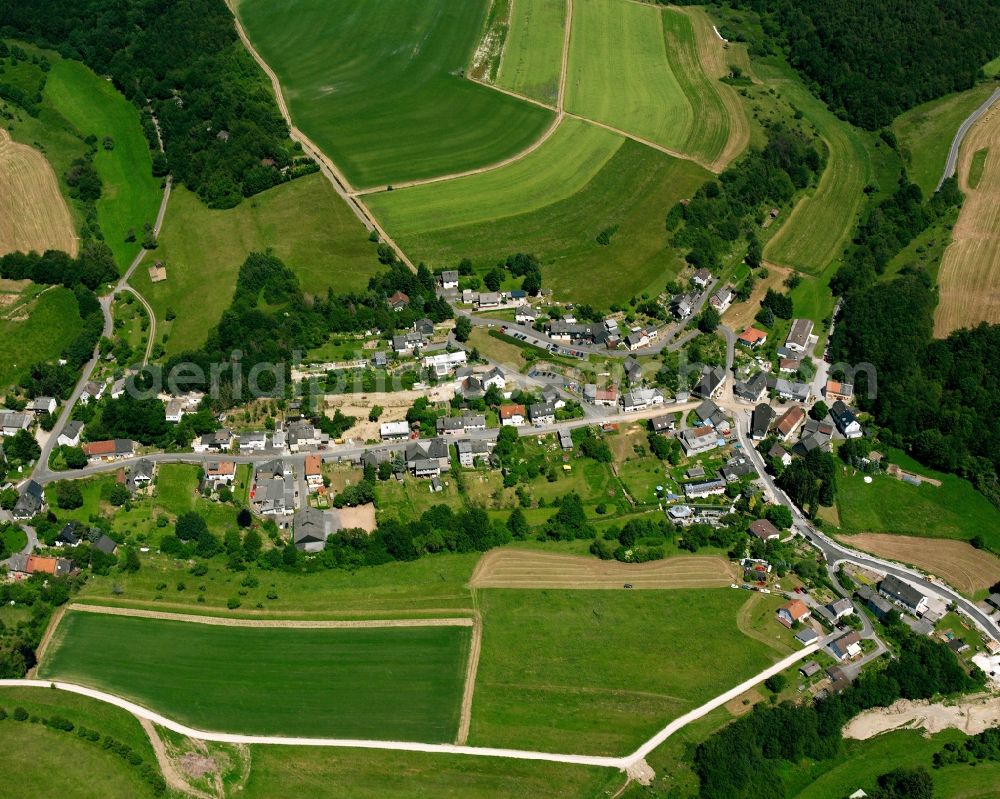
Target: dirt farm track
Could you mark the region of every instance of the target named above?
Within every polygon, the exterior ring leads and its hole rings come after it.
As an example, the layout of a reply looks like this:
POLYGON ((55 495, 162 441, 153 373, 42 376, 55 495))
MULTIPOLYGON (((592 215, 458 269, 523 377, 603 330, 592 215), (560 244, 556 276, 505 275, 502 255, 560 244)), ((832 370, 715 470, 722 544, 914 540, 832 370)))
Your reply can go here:
POLYGON ((677 557, 640 564, 629 564, 592 558, 522 550, 500 549, 489 552, 480 559, 470 580, 472 588, 573 589, 621 589, 626 582, 638 589, 665 589, 719 587, 728 586, 735 578, 733 567, 722 558, 701 556, 677 557))
POLYGON ((990 553, 976 549, 966 542, 948 539, 937 539, 885 534, 860 534, 842 538, 844 543, 879 556, 910 564, 941 578, 965 595, 971 595, 978 591, 986 589, 1000 580, 1000 559, 990 553))
POLYGON ((41 253, 48 249, 61 250, 76 256, 78 243, 70 212, 60 192, 56 176, 44 155, 31 147, 13 142, 6 130, 0 129, 0 255, 16 251, 41 253))

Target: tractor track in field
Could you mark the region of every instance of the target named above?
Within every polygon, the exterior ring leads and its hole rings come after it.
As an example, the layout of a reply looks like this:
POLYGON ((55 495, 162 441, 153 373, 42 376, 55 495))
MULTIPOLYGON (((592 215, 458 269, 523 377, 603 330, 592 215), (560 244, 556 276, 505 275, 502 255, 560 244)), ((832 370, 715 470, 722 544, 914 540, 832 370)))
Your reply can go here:
POLYGON ((353 620, 310 620, 250 619, 230 617, 218 617, 98 605, 74 604, 67 606, 69 610, 101 614, 201 624, 213 626, 257 628, 324 629, 403 628, 453 626, 475 627, 475 619, 468 617, 353 620))

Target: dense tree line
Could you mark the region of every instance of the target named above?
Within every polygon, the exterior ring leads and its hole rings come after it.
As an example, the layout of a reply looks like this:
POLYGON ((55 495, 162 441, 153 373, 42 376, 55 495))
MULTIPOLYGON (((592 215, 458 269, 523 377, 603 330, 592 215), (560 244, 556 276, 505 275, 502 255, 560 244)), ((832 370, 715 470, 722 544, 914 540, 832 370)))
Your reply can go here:
POLYGON ((785 765, 799 763, 805 758, 821 761, 835 756, 842 746, 841 729, 846 722, 863 710, 890 705, 899 698, 928 698, 973 690, 984 685, 985 677, 977 668, 970 674, 966 673, 950 650, 942 644, 912 632, 897 619, 887 626, 887 635, 899 649, 899 655, 882 669, 866 671, 839 695, 831 695, 813 704, 783 703, 777 706, 756 705, 752 712, 720 730, 698 746, 694 755, 694 768, 700 780, 700 796, 704 799, 782 799, 786 794, 781 774, 785 765))
POLYGON ((782 49, 813 90, 839 115, 870 131, 889 124, 900 113, 920 103, 952 92, 971 88, 981 73, 981 66, 1000 52, 1000 17, 994 0, 878 0, 809 0, 728 0, 728 5, 761 13, 765 39, 751 43, 756 54, 782 49))
POLYGON ((666 218, 666 226, 671 235, 671 245, 686 252, 686 260, 695 267, 713 268, 743 237, 748 240, 748 249, 759 249, 755 235, 766 208, 788 202, 797 190, 807 187, 822 169, 823 159, 819 152, 802 133, 778 126, 770 130, 767 144, 760 150, 752 150, 738 162, 714 179, 704 184, 689 201, 679 203, 671 209, 666 218))
POLYGON ((817 448, 809 451, 805 457, 793 460, 778 476, 777 483, 794 502, 812 516, 818 511, 820 506, 832 506, 835 498, 835 479, 836 463, 832 455, 817 448))
MULTIPOLYGON (((85 63, 100 75, 110 75, 116 87, 139 108, 151 106, 160 122, 167 162, 153 163, 158 175, 168 170, 213 208, 233 207, 245 197, 285 180, 282 168, 295 167, 287 139, 288 131, 261 72, 238 41, 231 15, 223 0, 126 0, 112 3, 101 0, 0 0, 0 18, 3 36, 26 39, 85 63)), ((156 140, 147 122, 146 137, 156 140)))

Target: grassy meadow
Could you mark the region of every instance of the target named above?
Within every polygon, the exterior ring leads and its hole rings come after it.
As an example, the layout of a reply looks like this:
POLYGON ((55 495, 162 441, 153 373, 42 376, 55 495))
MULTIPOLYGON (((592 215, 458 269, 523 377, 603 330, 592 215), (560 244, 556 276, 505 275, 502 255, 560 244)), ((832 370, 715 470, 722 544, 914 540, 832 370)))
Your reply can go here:
POLYGON ((35 292, 30 288, 27 295, 22 293, 18 310, 0 309, 0 387, 6 387, 19 381, 33 364, 56 359, 66 345, 75 338, 82 326, 76 298, 72 291, 61 286, 56 286, 43 291, 35 298, 25 302, 25 298, 35 292))
POLYGON ((769 261, 810 274, 822 273, 838 256, 854 229, 864 196, 863 189, 872 176, 872 165, 864 134, 836 117, 823 103, 812 95, 786 64, 755 62, 755 71, 794 105, 817 130, 827 145, 827 163, 816 188, 798 202, 791 214, 765 246, 764 255, 769 261))
POLYGON ((295 122, 342 170, 355 187, 367 187, 453 173, 491 164, 527 148, 551 122, 551 112, 466 79, 463 74, 479 41, 488 5, 487 0, 411 2, 407 0, 301 0, 292 15, 286 6, 265 0, 241 0, 237 10, 251 40, 278 76, 295 122))
POLYGON ((364 290, 370 276, 381 269, 365 229, 322 175, 317 173, 278 186, 248 199, 232 210, 207 209, 194 194, 182 187, 174 187, 158 247, 151 255, 167 267, 167 280, 153 285, 144 266, 137 271, 132 282, 151 304, 157 317, 157 334, 169 333, 165 345, 168 355, 200 346, 231 300, 240 266, 250 252, 270 249, 296 273, 305 292, 324 295, 330 286, 339 291, 364 290), (166 309, 173 309, 178 317, 170 323, 165 321, 166 309))
MULTIPOLYGON (((711 174, 691 161, 676 159, 627 139, 585 186, 572 195, 535 210, 525 211, 512 202, 505 209, 510 215, 459 226, 442 227, 399 236, 390 224, 388 230, 411 256, 434 266, 452 265, 465 256, 472 259, 477 268, 486 269, 513 252, 532 252, 543 262, 543 284, 553 290, 557 298, 604 306, 613 302, 623 302, 651 287, 658 292, 680 267, 680 259, 668 249, 663 220, 668 207, 691 195, 711 174), (597 234, 615 224, 619 228, 606 247, 596 243, 597 234), (606 275, 615 274, 615 280, 609 284, 606 275)), ((395 203, 397 193, 405 199, 406 191, 371 196, 378 211, 380 202, 395 203)), ((517 196, 517 187, 512 185, 508 196, 517 196)), ((531 197, 522 197, 524 203, 533 204, 531 197)), ((563 165, 563 169, 572 172, 572 166, 563 165)))
POLYGON ((445 741, 455 737, 470 633, 467 627, 311 629, 222 627, 163 620, 71 612, 62 619, 39 671, 41 677, 82 683, 125 696, 187 724, 201 728, 245 733, 445 741))
POLYGON ((120 268, 124 270, 141 248, 143 225, 154 222, 162 195, 159 178, 152 177, 152 157, 140 124, 139 111, 108 81, 102 79, 80 62, 61 60, 52 65, 45 88, 45 100, 53 105, 83 136, 95 135, 98 141, 94 164, 103 184, 102 197, 96 202, 99 224, 120 268), (114 148, 108 151, 101 143, 105 136, 112 136, 114 148), (137 241, 130 243, 124 242, 128 229, 134 229, 137 241))
POLYGON ((510 23, 496 85, 552 105, 557 101, 562 58, 566 10, 566 0, 516 0, 513 5, 510 23))
POLYGON ((473 708, 470 744, 616 755, 624 754, 676 717, 768 666, 778 656, 769 646, 741 634, 736 617, 747 596, 731 589, 651 591, 576 591, 488 589, 478 593, 485 628, 473 708))
POLYGON ((890 459, 904 469, 941 480, 940 488, 924 483, 914 486, 887 475, 875 476, 871 484, 864 483, 861 473, 854 475, 839 466, 837 474, 837 505, 842 531, 852 533, 864 532, 889 533, 968 540, 977 535, 983 536, 994 551, 1000 551, 1000 514, 983 495, 976 491, 969 482, 956 476, 936 472, 917 463, 900 451, 891 451, 890 459))
POLYGON ((987 99, 995 88, 991 84, 984 83, 965 91, 948 95, 914 107, 902 114, 893 121, 891 127, 904 153, 909 178, 920 186, 925 195, 931 195, 942 175, 953 138, 964 119, 987 99))
POLYGON ((971 189, 977 188, 984 174, 986 161, 989 152, 988 148, 981 148, 974 153, 969 166, 968 184, 971 189))

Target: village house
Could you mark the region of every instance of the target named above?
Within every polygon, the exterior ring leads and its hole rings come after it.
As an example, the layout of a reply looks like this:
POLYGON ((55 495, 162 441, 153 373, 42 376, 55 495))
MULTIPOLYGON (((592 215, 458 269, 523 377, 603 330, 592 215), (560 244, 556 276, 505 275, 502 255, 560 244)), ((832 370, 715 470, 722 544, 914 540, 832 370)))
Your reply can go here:
POLYGON ((793 374, 798 372, 802 365, 802 358, 797 358, 784 357, 779 359, 779 372, 783 374, 793 374))
POLYGON ((81 447, 84 453, 92 463, 113 461, 131 457, 134 453, 134 442, 126 439, 113 439, 86 443, 81 447))
POLYGON ((867 585, 862 584, 857 587, 855 593, 875 615, 881 622, 893 609, 893 605, 876 591, 867 585))
POLYGON ((653 388, 636 388, 621 396, 622 411, 626 413, 640 411, 654 406, 663 404, 664 400, 663 394, 659 389, 653 388))
POLYGON ((828 380, 824 389, 824 395, 828 402, 840 401, 846 403, 852 402, 854 394, 853 385, 833 380, 828 380))
POLYGON ((779 417, 776 427, 776 432, 782 440, 787 441, 803 423, 806 417, 805 412, 802 407, 797 405, 789 408, 779 417))
POLYGON ((488 462, 493 443, 482 439, 463 439, 456 442, 455 446, 458 456, 460 465, 466 468, 471 468, 482 463, 488 462))
POLYGON ((294 453, 302 451, 309 451, 316 448, 323 449, 329 445, 329 435, 313 425, 309 420, 299 420, 288 424, 286 432, 286 441, 289 452, 294 453))
POLYGON ((634 351, 647 346, 650 342, 648 335, 644 330, 627 335, 625 339, 625 345, 629 351, 634 351))
POLYGON ((51 397, 35 397, 27 406, 25 410, 34 414, 52 414, 56 411, 57 404, 56 400, 51 397))
POLYGON ((836 659, 841 661, 853 658, 860 654, 862 650, 860 642, 860 634, 853 630, 837 639, 830 644, 829 649, 836 659))
POLYGON ((126 472, 126 479, 125 484, 131 494, 135 494, 138 491, 147 488, 152 482, 155 472, 155 464, 150 460, 145 458, 141 458, 130 466, 126 472))
POLYGON ((741 455, 737 455, 732 458, 721 468, 720 472, 724 480, 728 483, 737 481, 746 476, 753 474, 756 479, 757 473, 750 461, 741 455))
POLYGON ((727 377, 726 371, 721 367, 705 367, 705 368, 694 392, 703 399, 715 398, 721 393, 726 381, 727 377))
POLYGON ((261 516, 283 516, 293 513, 295 506, 295 492, 292 467, 281 459, 275 459, 258 465, 254 475, 254 482, 250 494, 251 503, 255 511, 261 516))
POLYGON ((626 382, 633 385, 642 383, 643 372, 641 364, 635 358, 629 356, 624 359, 622 364, 626 382))
POLYGON ((750 433, 751 439, 757 441, 763 440, 767 437, 770 426, 776 416, 775 410, 768 403, 759 403, 754 409, 751 416, 750 433))
POLYGON ((555 419, 555 409, 552 403, 545 402, 533 403, 529 408, 529 417, 531 422, 537 426, 554 423, 555 419))
POLYGON ((730 428, 727 415, 712 399, 705 399, 695 410, 695 414, 702 424, 709 426, 721 431, 728 431, 730 428))
POLYGON ((211 452, 220 453, 228 451, 234 438, 231 430, 223 428, 214 432, 204 434, 199 438, 194 441, 192 447, 194 452, 199 453, 204 453, 211 452))
POLYGON ((322 460, 320 455, 314 453, 306 456, 304 462, 304 477, 310 492, 315 492, 324 486, 322 471, 322 460))
POLYGON ((764 372, 759 372, 747 381, 735 381, 733 390, 736 397, 744 401, 756 403, 760 401, 765 395, 767 391, 767 376, 764 372))
POLYGON ((414 441, 408 444, 405 451, 405 457, 406 467, 417 477, 430 477, 439 475, 450 470, 450 461, 448 444, 444 438, 436 438, 428 441, 414 441))
POLYGON ((434 322, 430 319, 425 317, 415 321, 412 327, 412 331, 427 337, 433 336, 434 332, 434 322))
POLYGON ((205 467, 205 483, 213 492, 223 485, 230 486, 235 481, 236 465, 233 461, 209 461, 205 467))
POLYGON ((17 580, 36 574, 46 574, 58 577, 69 575, 72 571, 72 563, 66 559, 29 554, 15 554, 8 560, 8 570, 17 580))
POLYGON ((813 330, 813 321, 806 319, 794 319, 789 334, 784 345, 786 350, 797 353, 804 353, 808 346, 813 330))
POLYGON ((442 289, 447 290, 457 289, 459 284, 459 274, 457 270, 444 270, 440 276, 440 282, 442 289))
POLYGON ((437 419, 436 426, 439 435, 454 436, 460 436, 472 431, 486 430, 486 420, 485 416, 479 415, 464 415, 459 417, 442 417, 437 419))
POLYGON ((830 407, 830 415, 835 425, 839 431, 845 438, 852 439, 861 437, 863 433, 861 425, 854 414, 843 401, 838 400, 830 407))
POLYGON ((118 548, 118 543, 114 540, 99 530, 94 529, 87 532, 87 538, 92 548, 110 556, 114 556, 117 552, 118 548))
POLYGON ((569 451, 573 449, 573 443, 571 431, 567 429, 563 429, 558 432, 558 438, 561 449, 565 451, 569 451))
POLYGON ((750 349, 756 349, 764 345, 767 340, 767 333, 753 327, 747 327, 737 338, 738 343, 750 349))
POLYGON ((34 480, 29 479, 22 487, 14 507, 11 511, 11 516, 16 520, 24 520, 32 518, 43 510, 45 505, 44 493, 41 485, 34 480))
POLYGON ((692 314, 697 304, 697 293, 693 294, 685 294, 674 297, 671 302, 671 310, 674 316, 679 320, 683 320, 689 318, 692 314))
POLYGON ((422 363, 425 368, 433 370, 434 374, 438 377, 442 377, 453 373, 457 368, 466 364, 467 360, 467 353, 463 350, 458 350, 453 352, 438 353, 424 358, 422 363))
POLYGON ((597 406, 612 407, 618 404, 618 392, 616 387, 612 385, 605 388, 598 388, 596 384, 585 384, 583 394, 584 400, 597 406))
POLYGON ((800 623, 806 621, 811 615, 809 608, 800 599, 793 599, 780 607, 777 611, 777 617, 779 621, 787 627, 791 628, 796 621, 800 623))
POLYGON ((708 269, 702 268, 696 271, 691 278, 692 283, 702 289, 708 286, 712 279, 711 273, 708 269))
POLYGON ((397 291, 388 298, 388 306, 394 311, 399 312, 405 309, 409 305, 410 301, 409 296, 400 291, 397 291))
POLYGON ((727 286, 717 290, 709 299, 709 305, 721 315, 731 306, 734 296, 734 292, 727 286))
POLYGON ((105 384, 89 381, 84 387, 79 398, 80 402, 86 406, 91 401, 97 401, 103 396, 105 389, 105 384))
POLYGON ((4 411, 0 413, 0 433, 4 436, 11 436, 15 435, 21 430, 28 429, 32 421, 30 416, 26 413, 8 411, 4 411))
POLYGON ((814 449, 829 452, 831 448, 831 442, 833 434, 833 426, 825 422, 820 422, 810 418, 803 425, 800 439, 793 448, 794 453, 803 457, 814 449))
POLYGON ((68 421, 57 438, 57 444, 61 446, 74 447, 79 446, 82 432, 84 428, 84 422, 77 420, 68 421))
POLYGON ((410 429, 409 424, 405 421, 396 421, 394 422, 388 422, 380 424, 380 437, 382 441, 403 440, 410 437, 410 429))
POLYGON ((803 403, 808 403, 812 397, 812 391, 810 385, 804 382, 798 381, 790 381, 786 379, 772 376, 768 376, 767 381, 768 387, 774 391, 777 395, 783 399, 803 403))
POLYGON ((888 575, 878 583, 878 590, 880 594, 909 612, 920 617, 928 608, 928 599, 920 591, 910 584, 893 575, 888 575))
POLYGON ((792 460, 792 455, 779 443, 775 443, 768 452, 768 457, 780 461, 784 467, 791 464, 792 460))
POLYGON ((527 413, 525 406, 521 404, 513 404, 511 405, 502 405, 499 409, 499 416, 502 426, 521 426, 525 424, 525 420, 527 413))
POLYGON ((653 432, 663 434, 670 432, 675 428, 676 424, 674 414, 670 413, 652 418, 648 421, 653 432))
POLYGON ((264 451, 267 447, 267 434, 264 432, 249 432, 238 435, 237 441, 240 452, 259 452, 264 451))
POLYGON ((307 506, 296 512, 292 518, 292 541, 297 550, 309 553, 313 553, 323 550, 328 537, 340 529, 339 516, 334 512, 326 512, 307 506))
POLYGON ((757 519, 749 525, 749 533, 765 542, 780 539, 780 532, 771 522, 766 519, 757 519))
POLYGON ((531 306, 525 304, 518 307, 515 312, 515 322, 519 324, 529 325, 533 325, 539 316, 539 312, 531 306))
POLYGON ((423 334, 411 331, 403 334, 394 335, 391 341, 392 349, 397 356, 404 356, 411 355, 417 349, 426 345, 427 339, 423 334))
POLYGON ((854 613, 854 607, 851 601, 846 598, 839 598, 825 605, 830 614, 835 620, 839 620, 854 613))
POLYGON ((683 486, 685 497, 687 500, 725 493, 726 483, 722 480, 709 480, 692 483, 688 483, 683 486))
POLYGON ((501 303, 501 294, 498 292, 481 292, 478 296, 477 303, 479 310, 492 309, 499 307, 501 303))
POLYGON ((702 426, 681 431, 678 437, 682 444, 686 455, 690 456, 714 449, 724 443, 717 432, 711 426, 702 426))
POLYGON ((796 634, 794 638, 804 645, 807 646, 815 642, 819 639, 818 633, 810 627, 807 627, 800 630, 796 634))
POLYGON ((800 666, 799 671, 803 677, 807 678, 811 677, 821 671, 820 665, 815 661, 809 661, 800 666))
POLYGON ((166 402, 165 409, 165 418, 167 422, 174 423, 179 423, 184 416, 186 404, 182 398, 171 398, 166 402))

